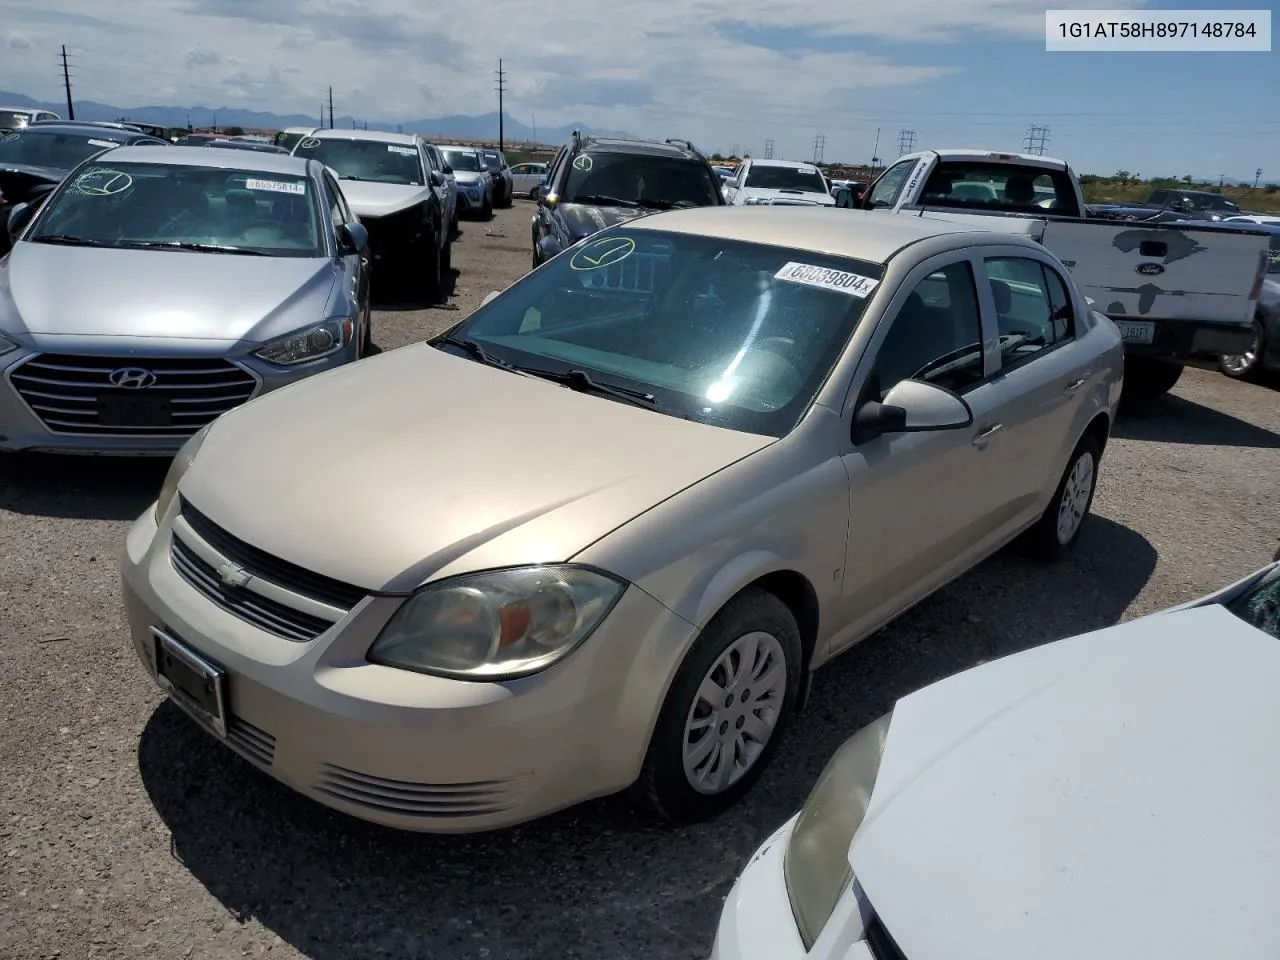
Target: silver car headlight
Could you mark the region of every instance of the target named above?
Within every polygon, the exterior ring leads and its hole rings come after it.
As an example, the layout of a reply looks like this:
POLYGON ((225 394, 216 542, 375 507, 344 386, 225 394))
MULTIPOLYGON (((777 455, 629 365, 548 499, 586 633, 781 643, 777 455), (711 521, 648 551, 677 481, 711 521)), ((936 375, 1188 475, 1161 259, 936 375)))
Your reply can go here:
POLYGON ((254 356, 274 364, 286 366, 319 359, 339 351, 350 342, 354 324, 350 318, 334 318, 317 325, 270 342, 254 352, 254 356))
POLYGON ((593 569, 571 565, 536 565, 468 575, 425 586, 398 608, 371 647, 367 659, 381 665, 472 680, 510 679, 543 670, 576 649, 603 620, 626 587, 624 582, 593 569))
POLYGON ((204 426, 187 440, 174 457, 165 477, 156 501, 154 511, 157 524, 167 511, 177 493, 179 483, 192 464, 212 425, 211 423, 204 426))
POLYGON ((2 334, 0 334, 0 356, 7 354, 19 348, 19 345, 6 337, 2 334))
POLYGON ((807 799, 793 829, 784 857, 784 874, 791 907, 806 949, 811 948, 853 875, 848 856, 853 838, 865 816, 878 773, 885 741, 892 717, 891 712, 860 730, 840 747, 827 764, 807 799))

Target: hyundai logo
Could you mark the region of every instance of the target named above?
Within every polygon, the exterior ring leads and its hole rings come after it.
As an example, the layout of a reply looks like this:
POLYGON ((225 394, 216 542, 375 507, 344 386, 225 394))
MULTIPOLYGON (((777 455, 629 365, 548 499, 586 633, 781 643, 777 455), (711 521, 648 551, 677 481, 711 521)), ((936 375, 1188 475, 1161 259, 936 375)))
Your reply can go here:
POLYGON ((1136 272, 1143 275, 1152 276, 1162 274, 1165 269, 1162 265, 1156 263, 1148 262, 1140 264, 1136 267, 1136 272))
POLYGON ((126 389, 144 389, 153 386, 158 381, 155 373, 144 368, 136 367, 124 367, 112 370, 108 377, 110 383, 114 386, 126 389))

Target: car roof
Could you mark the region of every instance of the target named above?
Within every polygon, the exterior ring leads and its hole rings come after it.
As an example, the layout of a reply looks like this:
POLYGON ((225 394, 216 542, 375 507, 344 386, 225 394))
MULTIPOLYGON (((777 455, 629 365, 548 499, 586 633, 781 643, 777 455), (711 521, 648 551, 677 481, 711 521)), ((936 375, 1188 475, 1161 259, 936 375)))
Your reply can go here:
POLYGON ((335 139, 358 140, 371 142, 390 143, 409 145, 415 145, 420 141, 416 134, 399 133, 375 130, 348 130, 333 128, 319 128, 310 131, 311 137, 318 139, 335 139))
POLYGON ((34 133, 72 133, 100 139, 125 139, 139 137, 157 138, 139 129, 126 126, 110 126, 72 121, 57 121, 55 122, 40 122, 15 131, 6 131, 26 135, 34 133))
POLYGON ((839 210, 813 207, 759 206, 708 206, 655 213, 624 224, 631 229, 675 232, 731 240, 769 244, 883 264, 912 243, 941 236, 965 237, 974 242, 1043 247, 1027 238, 1001 232, 977 229, 964 224, 928 217, 904 217, 879 211, 839 210))
POLYGON ((1004 151, 984 150, 964 148, 945 149, 920 151, 902 156, 890 162, 890 166, 902 161, 918 159, 922 157, 936 156, 940 159, 955 162, 1004 162, 1035 166, 1052 170, 1067 170, 1066 162, 1056 158, 1034 154, 1024 154, 1004 151))
POLYGON ((456 144, 435 144, 441 150, 466 151, 474 152, 478 153, 482 151, 482 148, 456 144))
POLYGON ((814 164, 802 161, 793 161, 778 159, 762 159, 748 158, 745 162, 749 162, 752 166, 769 167, 773 167, 808 170, 819 170, 814 164))
POLYGON ((174 165, 213 167, 235 171, 263 172, 299 176, 307 175, 309 160, 287 154, 213 147, 138 145, 116 148, 110 152, 111 163, 163 163, 174 165))
POLYGON ((582 149, 603 153, 624 153, 681 158, 700 158, 700 155, 683 145, 667 143, 661 141, 635 138, 583 136, 580 141, 582 149))

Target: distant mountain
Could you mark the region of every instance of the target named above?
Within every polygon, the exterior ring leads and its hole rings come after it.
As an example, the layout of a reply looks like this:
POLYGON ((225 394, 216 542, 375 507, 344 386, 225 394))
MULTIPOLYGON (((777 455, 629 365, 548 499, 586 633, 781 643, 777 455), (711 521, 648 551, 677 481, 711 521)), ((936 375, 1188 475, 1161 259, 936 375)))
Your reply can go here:
MULTIPOLYGON (((219 128, 235 126, 250 129, 274 130, 292 126, 314 126, 320 123, 316 116, 284 115, 236 108, 196 106, 145 106, 121 107, 88 100, 74 101, 76 119, 85 120, 117 120, 124 118, 185 128, 189 123, 198 128, 205 128, 216 122, 219 128)), ((361 126, 367 122, 370 128, 393 131, 398 128, 437 139, 481 140, 498 138, 498 115, 497 111, 477 116, 457 115, 435 118, 360 119, 361 126)), ((532 128, 504 112, 504 138, 511 142, 534 141, 557 145, 568 139, 574 130, 605 136, 632 136, 622 131, 593 128, 583 124, 532 128)), ((39 107, 66 116, 66 103, 41 102, 20 93, 0 91, 0 105, 39 107)), ((356 123, 351 116, 335 117, 334 127, 351 128, 356 123)))

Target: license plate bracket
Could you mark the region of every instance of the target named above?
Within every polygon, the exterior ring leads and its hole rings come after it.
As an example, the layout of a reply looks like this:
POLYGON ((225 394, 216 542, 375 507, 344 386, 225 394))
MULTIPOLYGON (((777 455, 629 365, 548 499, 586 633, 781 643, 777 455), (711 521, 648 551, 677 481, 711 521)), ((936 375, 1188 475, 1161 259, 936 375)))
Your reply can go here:
POLYGON ((162 689, 177 703, 222 738, 226 737, 227 676, 225 670, 165 631, 153 627, 151 631, 155 641, 157 679, 162 689))
POLYGON ((1124 342, 1145 345, 1153 345, 1155 332, 1155 324, 1151 321, 1116 320, 1115 323, 1124 342))
POLYGON ((172 404, 168 397, 106 393, 98 397, 98 417, 100 426, 120 428, 167 427, 173 425, 172 404))

